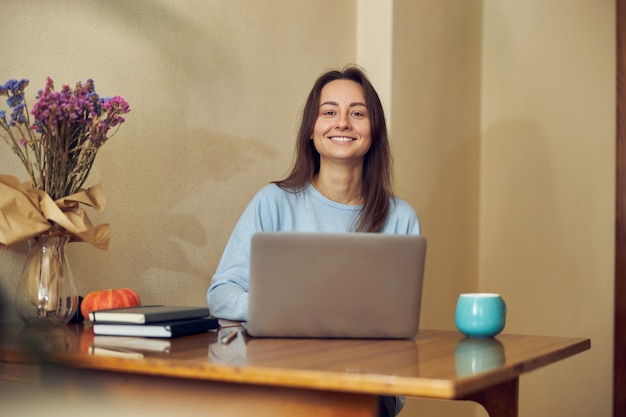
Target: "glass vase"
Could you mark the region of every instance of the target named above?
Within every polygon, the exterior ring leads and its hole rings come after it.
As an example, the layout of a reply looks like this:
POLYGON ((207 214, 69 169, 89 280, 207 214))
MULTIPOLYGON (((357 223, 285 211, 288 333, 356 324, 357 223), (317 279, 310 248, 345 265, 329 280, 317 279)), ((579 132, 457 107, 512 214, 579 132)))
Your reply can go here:
POLYGON ((66 255, 66 246, 70 238, 69 234, 61 232, 54 232, 41 235, 29 240, 29 249, 20 281, 16 293, 16 307, 19 317, 29 326, 43 327, 64 326, 71 320, 78 308, 78 295, 71 270, 66 255))

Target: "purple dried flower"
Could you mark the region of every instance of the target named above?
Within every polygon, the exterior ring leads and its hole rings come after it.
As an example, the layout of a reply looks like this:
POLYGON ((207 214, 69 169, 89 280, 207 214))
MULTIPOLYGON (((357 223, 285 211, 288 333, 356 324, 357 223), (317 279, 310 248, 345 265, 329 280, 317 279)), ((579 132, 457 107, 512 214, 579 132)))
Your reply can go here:
POLYGON ((30 81, 25 79, 19 80, 12 79, 7 81, 4 85, 0 86, 0 95, 4 95, 8 96, 13 95, 21 95, 26 87, 30 81))
POLYGON ((26 123, 26 119, 24 113, 25 107, 25 103, 21 103, 15 106, 14 107, 13 111, 11 114, 11 118, 9 122, 8 121, 8 125, 21 124, 22 124, 26 123))
POLYGON ((52 79, 48 76, 45 88, 37 92, 36 101, 30 112, 33 117, 32 124, 29 120, 28 111, 24 97, 24 90, 29 80, 10 80, 0 87, 0 95, 7 96, 7 103, 12 110, 9 121, 5 110, 0 110, 0 133, 3 129, 10 137, 5 139, 22 160, 28 171, 34 186, 45 191, 54 199, 66 196, 77 191, 87 178, 99 147, 110 138, 125 120, 122 116, 130 111, 128 103, 119 96, 101 99, 96 92, 94 81, 90 79, 83 83, 78 81, 73 89, 65 84, 60 91, 55 91, 52 79))

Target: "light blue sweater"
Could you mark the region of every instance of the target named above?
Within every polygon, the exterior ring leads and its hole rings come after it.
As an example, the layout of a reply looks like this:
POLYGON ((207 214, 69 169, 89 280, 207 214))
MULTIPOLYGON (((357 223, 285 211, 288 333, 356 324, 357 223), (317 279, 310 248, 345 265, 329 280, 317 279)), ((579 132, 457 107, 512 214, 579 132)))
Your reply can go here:
MULTIPOLYGON (((261 188, 244 211, 233 231, 221 258, 207 294, 207 302, 212 315, 221 318, 246 322, 248 310, 249 267, 251 238, 254 233, 261 231, 324 232, 350 232, 354 230, 356 219, 362 207, 337 203, 326 198, 310 184, 300 193, 287 192, 273 183, 261 188)), ((420 234, 420 226, 414 209, 405 200, 395 197, 391 202, 389 214, 381 233, 398 234, 420 234)))

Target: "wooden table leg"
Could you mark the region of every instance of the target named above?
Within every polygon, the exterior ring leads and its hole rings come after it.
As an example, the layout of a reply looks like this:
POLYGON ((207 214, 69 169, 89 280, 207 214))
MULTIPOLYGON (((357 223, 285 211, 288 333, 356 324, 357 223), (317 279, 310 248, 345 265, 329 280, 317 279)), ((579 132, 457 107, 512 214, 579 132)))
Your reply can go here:
POLYGON ((518 399, 519 379, 515 378, 510 380, 488 388, 464 399, 478 403, 484 407, 490 417, 518 417, 518 399))

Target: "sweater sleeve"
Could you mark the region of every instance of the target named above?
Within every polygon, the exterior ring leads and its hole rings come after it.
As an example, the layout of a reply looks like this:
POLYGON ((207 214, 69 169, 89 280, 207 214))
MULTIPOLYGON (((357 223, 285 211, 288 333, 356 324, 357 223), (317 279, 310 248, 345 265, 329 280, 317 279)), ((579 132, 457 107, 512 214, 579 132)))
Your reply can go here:
POLYGON ((276 208, 267 197, 269 189, 261 189, 250 202, 242 214, 231 234, 216 270, 207 293, 207 302, 212 315, 220 318, 239 321, 246 321, 248 313, 248 299, 250 256, 250 246, 252 235, 257 232, 265 230, 270 231, 276 228, 274 220, 276 208))
POLYGON ((251 237, 256 231, 261 229, 260 222, 256 214, 258 210, 258 197, 255 197, 246 208, 237 223, 228 241, 214 275, 207 293, 207 302, 212 315, 225 319, 241 321, 247 321, 248 289, 248 281, 251 237))

